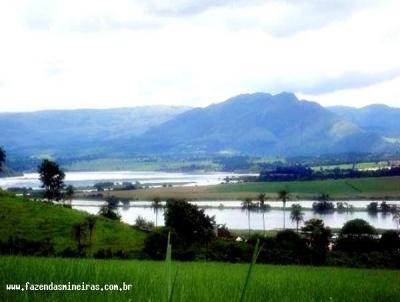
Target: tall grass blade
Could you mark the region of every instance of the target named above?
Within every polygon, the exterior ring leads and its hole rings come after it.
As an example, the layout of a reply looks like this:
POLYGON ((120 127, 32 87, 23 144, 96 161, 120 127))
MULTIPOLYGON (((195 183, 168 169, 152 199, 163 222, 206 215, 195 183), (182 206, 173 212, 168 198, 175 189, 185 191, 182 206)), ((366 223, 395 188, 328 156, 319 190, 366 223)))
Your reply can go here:
POLYGON ((174 280, 172 280, 172 246, 170 242, 170 231, 168 234, 167 248, 166 253, 166 257, 165 261, 167 270, 167 302, 168 302, 172 301, 173 293, 177 276, 177 272, 175 273, 174 280))
POLYGON ((175 287, 177 277, 178 273, 178 269, 175 273, 174 278, 172 284, 171 290, 168 300, 168 302, 171 302, 172 300, 175 287))
POLYGON ((244 301, 246 292, 249 282, 252 271, 257 259, 261 249, 259 246, 259 239, 258 239, 255 246, 252 257, 252 260, 249 267, 246 277, 244 285, 241 293, 240 302, 242 302, 244 301))

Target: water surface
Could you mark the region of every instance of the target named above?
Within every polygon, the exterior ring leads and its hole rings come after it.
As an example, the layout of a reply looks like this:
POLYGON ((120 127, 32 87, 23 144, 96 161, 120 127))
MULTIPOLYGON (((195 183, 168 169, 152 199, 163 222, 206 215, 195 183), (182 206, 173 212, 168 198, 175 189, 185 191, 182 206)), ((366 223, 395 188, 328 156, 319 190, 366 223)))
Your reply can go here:
MULTIPOLYGON (((307 209, 302 211, 304 212, 304 220, 308 220, 312 218, 322 219, 327 226, 334 228, 340 228, 348 220, 359 218, 367 221, 376 228, 383 229, 394 229, 397 227, 390 214, 377 213, 376 215, 372 215, 366 211, 335 212, 326 214, 318 214, 311 210, 307 209)), ((217 224, 224 224, 231 229, 248 229, 248 219, 247 212, 243 211, 240 206, 240 202, 236 201, 214 202, 208 201, 206 202, 192 202, 202 207, 207 207, 203 209, 207 215, 214 216, 217 224), (210 205, 218 205, 220 204, 223 206, 219 208, 206 208, 210 205)), ((151 202, 143 201, 135 201, 125 205, 125 207, 121 205, 118 209, 123 221, 130 224, 134 224, 137 217, 142 216, 147 220, 155 223, 156 217, 156 212, 151 206, 151 202)), ((283 209, 272 208, 265 213, 265 219, 266 229, 279 229, 283 228, 283 209)), ((93 214, 97 214, 101 205, 105 203, 102 201, 94 201, 74 200, 73 207, 93 214)), ((251 228, 255 230, 262 230, 263 226, 262 213, 253 211, 250 214, 251 228)), ((290 220, 290 208, 288 207, 285 213, 286 227, 291 228, 295 228, 296 224, 290 220)), ((367 205, 371 201, 353 201, 348 203, 356 207, 363 208, 363 205, 367 205)), ((164 220, 163 209, 158 210, 158 225, 163 225, 164 220)), ((312 201, 301 201, 297 203, 309 205, 312 201)), ((281 202, 270 202, 274 206, 281 206, 281 202)), ((400 201, 390 202, 391 203, 400 204, 400 201)))
MULTIPOLYGON (((144 185, 161 186, 164 184, 171 184, 191 186, 200 185, 212 185, 222 183, 226 177, 251 176, 256 176, 256 174, 243 174, 219 172, 205 173, 152 172, 144 171, 115 171, 111 172, 66 172, 65 184, 77 187, 89 187, 99 182, 112 182, 116 183, 129 182, 135 183, 137 181, 144 185)), ((36 189, 40 187, 39 175, 36 173, 25 173, 24 176, 0 178, 0 188, 6 189, 12 187, 24 187, 36 189)))

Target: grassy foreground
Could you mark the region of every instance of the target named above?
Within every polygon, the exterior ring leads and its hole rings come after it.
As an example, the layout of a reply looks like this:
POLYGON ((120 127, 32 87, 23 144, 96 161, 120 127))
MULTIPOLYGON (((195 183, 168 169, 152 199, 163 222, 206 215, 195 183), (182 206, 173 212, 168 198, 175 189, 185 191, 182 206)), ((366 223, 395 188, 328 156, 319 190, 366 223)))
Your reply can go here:
MULTIPOLYGON (((0 257, 0 301, 57 301, 166 301, 167 283, 166 268, 164 262, 110 260, 48 259, 44 258, 0 257), (5 291, 5 284, 24 284, 28 281, 32 283, 70 283, 78 284, 84 282, 88 284, 117 284, 121 286, 123 282, 134 285, 132 291, 5 291)), ((308 267, 255 265, 248 287, 245 301, 383 301, 397 301, 400 296, 400 271, 344 269, 324 267, 320 268, 308 267)), ((173 263, 173 270, 178 271, 172 301, 239 301, 241 291, 248 268, 247 264, 199 263, 173 263)))
MULTIPOLYGON (((302 199, 315 198, 322 193, 326 193, 335 199, 393 199, 400 198, 400 177, 382 177, 378 178, 367 178, 351 179, 306 181, 276 182, 264 182, 233 184, 225 184, 209 186, 160 188, 135 190, 131 191, 114 191, 110 193, 105 193, 104 196, 111 194, 120 198, 146 200, 151 200, 155 197, 166 198, 181 198, 189 200, 242 200, 248 197, 256 199, 259 193, 263 192, 270 198, 276 198, 279 191, 284 189, 290 192, 292 198, 302 199)), ((84 198, 84 194, 79 196, 84 198)))
MULTIPOLYGON (((72 229, 74 224, 83 222, 88 215, 87 213, 56 205, 16 197, 0 190, 0 242, 6 242, 11 238, 15 238, 27 240, 44 241, 48 240, 54 248, 56 254, 60 254, 63 250, 76 248, 76 242, 74 239, 72 229)), ((113 252, 121 251, 127 254, 136 254, 141 251, 144 243, 145 233, 123 223, 106 219, 102 217, 98 217, 95 225, 93 245, 91 251, 94 253, 100 249, 109 250, 113 252)))

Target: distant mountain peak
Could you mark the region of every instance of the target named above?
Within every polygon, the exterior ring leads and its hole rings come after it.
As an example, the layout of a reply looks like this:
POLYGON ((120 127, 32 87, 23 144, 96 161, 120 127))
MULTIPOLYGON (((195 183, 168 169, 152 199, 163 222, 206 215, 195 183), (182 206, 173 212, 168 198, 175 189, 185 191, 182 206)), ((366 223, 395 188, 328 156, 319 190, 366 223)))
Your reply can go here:
POLYGON ((218 154, 227 150, 236 154, 286 156, 349 152, 381 152, 392 151, 396 146, 392 143, 400 139, 400 109, 376 105, 359 109, 348 107, 323 107, 317 103, 298 99, 294 93, 284 91, 280 93, 274 94, 260 92, 241 94, 207 107, 190 109, 185 107, 158 106, 102 110, 89 110, 40 112, 28 114, 0 114, 0 129, 4 132, 0 139, 0 145, 4 145, 10 154, 19 153, 29 156, 45 152, 61 156, 80 155, 89 156, 129 156, 133 154, 218 154))
POLYGON ((277 94, 273 95, 273 97, 281 99, 291 100, 296 101, 298 101, 298 99, 296 95, 294 93, 290 92, 282 91, 284 92, 281 92, 277 94))

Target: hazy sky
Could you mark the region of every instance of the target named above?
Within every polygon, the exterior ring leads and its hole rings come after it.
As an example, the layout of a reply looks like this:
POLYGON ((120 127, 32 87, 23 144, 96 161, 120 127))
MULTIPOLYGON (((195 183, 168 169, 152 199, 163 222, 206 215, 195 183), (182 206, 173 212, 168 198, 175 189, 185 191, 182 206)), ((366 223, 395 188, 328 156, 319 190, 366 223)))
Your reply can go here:
POLYGON ((284 91, 294 91, 299 97, 317 101, 324 105, 336 104, 361 106, 372 103, 382 103, 400 107, 400 1, 338 0, 291 0, 281 1, 235 0, 163 0, 111 0, 25 0, 0 0, 0 111, 20 111, 62 108, 100 108, 160 104, 201 106, 220 101, 240 93, 263 91, 273 93, 284 91))

